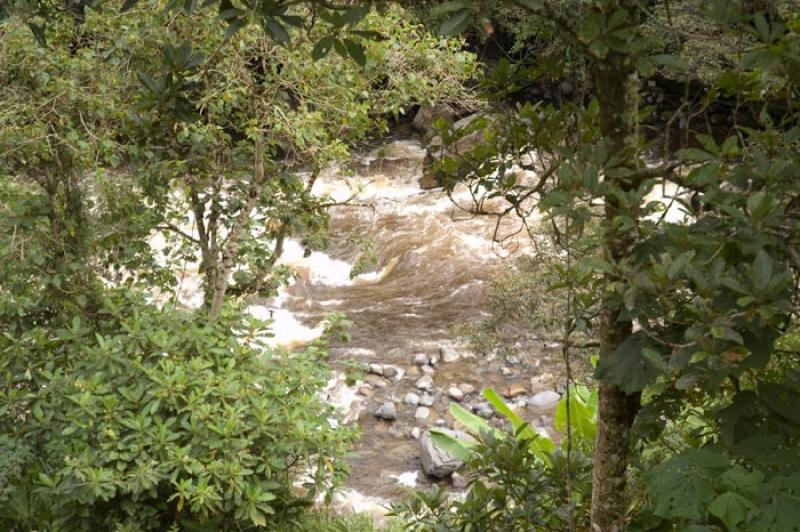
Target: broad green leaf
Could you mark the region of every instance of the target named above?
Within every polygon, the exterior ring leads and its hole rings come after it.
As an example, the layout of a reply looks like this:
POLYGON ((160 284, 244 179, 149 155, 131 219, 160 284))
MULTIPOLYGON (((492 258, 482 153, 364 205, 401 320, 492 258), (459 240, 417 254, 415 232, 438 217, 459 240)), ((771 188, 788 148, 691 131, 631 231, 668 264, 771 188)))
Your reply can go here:
POLYGON ((312 59, 316 61, 321 59, 327 56, 330 52, 334 45, 336 41, 335 37, 331 36, 325 36, 318 41, 315 45, 312 51, 312 59))
POLYGON ((431 439, 436 446, 454 457, 462 461, 468 459, 473 452, 471 448, 475 446, 475 443, 460 440, 446 433, 431 429, 430 431, 431 439))
POLYGON ((482 418, 468 411, 456 403, 451 403, 449 410, 455 419, 461 423, 471 432, 476 435, 480 435, 486 433, 498 434, 498 431, 492 427, 482 418))
POLYGON ((728 491, 718 496, 709 506, 709 513, 720 519, 726 525, 729 530, 734 530, 737 525, 744 520, 748 513, 755 506, 749 500, 736 493, 728 491))
POLYGON ((367 60, 364 51, 363 47, 358 43, 350 39, 344 39, 344 43, 350 56, 361 66, 365 66, 367 60))
POLYGON ((464 30, 469 25, 472 15, 469 9, 463 9, 454 13, 443 22, 439 30, 439 34, 443 36, 452 36, 457 34, 464 30))
POLYGON ((609 355, 600 359, 596 372, 597 378, 616 386, 628 394, 640 391, 663 373, 654 363, 642 354, 646 343, 646 337, 644 332, 640 331, 628 337, 609 355))

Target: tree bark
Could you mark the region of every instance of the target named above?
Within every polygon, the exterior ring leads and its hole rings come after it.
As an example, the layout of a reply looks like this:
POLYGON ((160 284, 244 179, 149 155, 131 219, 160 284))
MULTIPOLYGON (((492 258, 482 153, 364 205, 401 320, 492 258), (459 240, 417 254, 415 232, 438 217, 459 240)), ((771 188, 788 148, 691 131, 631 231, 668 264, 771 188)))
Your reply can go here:
MULTIPOLYGON (((621 532, 624 528, 627 509, 626 476, 631 429, 640 405, 639 394, 627 395, 617 387, 600 381, 598 393, 598 422, 593 467, 591 525, 593 532, 621 532)), ((600 124, 606 146, 616 169, 634 171, 641 166, 637 155, 638 137, 639 86, 636 55, 612 50, 606 56, 595 61, 594 71, 601 116, 600 124)), ((617 196, 609 195, 605 198, 606 230, 604 244, 606 257, 613 263, 618 263, 629 253, 635 240, 635 229, 621 230, 612 220, 619 215, 626 215, 636 220, 639 214, 639 205, 621 201, 617 196)), ((632 332, 632 322, 622 320, 620 307, 612 301, 606 301, 601 316, 599 336, 601 360, 611 354, 632 332)), ((617 188, 625 191, 638 187, 640 180, 606 175, 605 179, 617 188)), ((609 0, 605 6, 608 16, 620 7, 634 14, 637 8, 632 0, 609 0)), ((608 276, 607 282, 619 280, 608 276)))

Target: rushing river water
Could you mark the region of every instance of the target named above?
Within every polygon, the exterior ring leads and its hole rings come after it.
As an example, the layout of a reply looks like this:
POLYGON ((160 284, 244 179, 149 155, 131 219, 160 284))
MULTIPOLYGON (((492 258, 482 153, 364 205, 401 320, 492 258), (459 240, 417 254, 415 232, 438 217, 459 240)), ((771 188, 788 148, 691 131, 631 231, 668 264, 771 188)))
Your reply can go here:
MULTIPOLYGON (((412 488, 430 482, 421 471, 419 433, 437 424, 453 427, 454 421, 448 414, 450 386, 474 389, 461 400, 467 406, 480 402, 480 389, 490 386, 504 393, 520 414, 539 430, 552 430, 552 406, 542 409, 524 407, 527 396, 555 387, 558 370, 558 346, 544 342, 534 351, 511 365, 498 357, 472 354, 462 345, 455 344, 452 327, 480 318, 487 310, 483 287, 503 260, 531 250, 527 237, 509 239, 502 248, 492 241, 496 219, 484 216, 471 216, 454 206, 454 201, 439 189, 423 190, 419 184, 425 150, 417 141, 397 140, 359 159, 354 166, 355 176, 345 177, 343 172, 333 170, 316 181, 314 192, 341 201, 353 196, 353 181, 362 185, 353 205, 333 209, 327 250, 305 257, 299 241, 289 241, 280 262, 295 269, 297 279, 272 300, 258 301, 248 309, 258 317, 273 319, 273 344, 288 348, 300 347, 321 335, 323 318, 330 313, 344 313, 352 322, 350 343, 332 346, 330 359, 336 375, 327 391, 329 400, 341 409, 348 422, 357 423, 363 433, 349 461, 352 471, 343 491, 337 496, 336 504, 341 510, 381 513, 384 505, 412 488), (370 374, 354 386, 347 386, 342 369, 347 359, 392 367, 390 376, 370 374), (350 272, 361 253, 358 241, 370 241, 376 260, 375 268, 351 279, 350 272), (403 402, 408 392, 433 396, 427 417, 417 419, 417 407, 403 402), (423 367, 414 360, 421 354, 430 359, 438 359, 442 348, 452 348, 461 355, 456 360, 423 367), (395 421, 379 420, 373 413, 388 400, 396 404, 397 416, 395 421), (426 373, 434 380, 428 392, 417 389, 417 380, 426 373)), ((190 305, 199 305, 199 275, 189 275, 185 281, 183 302, 190 305)), ((500 226, 499 235, 515 233, 520 222, 511 217, 500 226)), ((458 204, 469 205, 469 197, 465 190, 453 195, 458 204)))
MULTIPOLYGON (((263 316, 268 310, 274 320, 275 342, 289 347, 309 341, 320 333, 321 320, 331 312, 343 312, 352 322, 350 343, 333 346, 330 359, 335 368, 347 359, 390 365, 398 371, 391 379, 368 374, 366 383, 347 388, 341 375, 330 388, 330 400, 341 407, 351 421, 357 421, 363 433, 350 460, 352 473, 338 501, 349 509, 374 512, 376 505, 401 495, 410 487, 428 482, 420 470, 419 443, 411 434, 415 426, 422 431, 438 423, 452 426, 453 420, 448 414, 448 386, 468 384, 476 390, 463 401, 479 401, 478 392, 486 386, 530 392, 531 373, 522 367, 504 368, 502 360, 473 355, 460 345, 455 345, 452 327, 481 317, 486 305, 483 289, 492 272, 502 260, 526 250, 527 238, 509 240, 502 248, 492 241, 496 219, 471 216, 456 207, 442 190, 422 190, 419 185, 425 151, 417 142, 403 140, 390 143, 381 150, 382 157, 367 155, 356 166, 356 178, 364 185, 353 206, 337 208, 332 214, 328 250, 305 257, 298 242, 290 242, 281 261, 298 271, 298 279, 275 299, 253 310, 263 316), (426 369, 414 363, 418 353, 434 358, 447 346, 456 348, 462 356, 448 364, 439 359, 432 374, 436 398, 426 419, 415 419, 416 407, 402 402, 406 392, 419 392, 414 385, 426 369), (353 236, 370 240, 377 262, 373 270, 350 279, 350 272, 361 251, 353 236), (388 399, 397 405, 397 420, 392 422, 376 419, 374 411, 388 399)), ((318 181, 313 191, 341 200, 353 195, 352 185, 339 172, 332 172, 318 181)), ((501 234, 515 231, 519 222, 510 218, 501 228, 501 234)), ((464 190, 454 198, 466 205, 469 199, 464 190)))

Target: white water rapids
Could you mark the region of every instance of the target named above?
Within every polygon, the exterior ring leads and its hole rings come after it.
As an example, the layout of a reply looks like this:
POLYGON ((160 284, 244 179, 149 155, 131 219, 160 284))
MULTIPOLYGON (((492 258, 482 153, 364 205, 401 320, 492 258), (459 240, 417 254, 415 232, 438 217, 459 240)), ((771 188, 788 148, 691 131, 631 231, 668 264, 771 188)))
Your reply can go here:
MULTIPOLYGON (((332 347, 330 357, 336 375, 326 391, 329 401, 340 407, 348 422, 358 422, 363 433, 349 461, 353 471, 343 491, 335 498, 335 506, 345 510, 381 514, 389 500, 426 481, 419 469, 419 442, 410 435, 412 429, 454 424, 448 413, 448 386, 466 384, 478 390, 488 386, 534 393, 553 383, 541 378, 546 373, 538 358, 545 358, 547 345, 517 368, 502 367, 503 361, 473 356, 457 345, 463 356, 456 362, 438 364, 432 374, 435 400, 426 419, 415 419, 416 407, 403 404, 404 394, 414 391, 422 370, 413 360, 420 353, 437 358, 441 346, 453 346, 452 327, 480 317, 486 308, 483 287, 503 258, 532 250, 526 236, 508 240, 505 250, 492 243, 495 218, 471 216, 456 208, 450 198, 440 190, 422 190, 419 185, 425 151, 417 141, 397 140, 355 162, 355 178, 347 178, 335 169, 317 179, 313 192, 341 201, 351 197, 358 183, 357 206, 338 207, 332 211, 328 250, 304 256, 304 247, 295 240, 288 241, 279 263, 291 267, 297 275, 292 285, 281 289, 278 296, 247 307, 254 316, 273 320, 271 344, 291 349, 311 342, 321 334, 325 315, 342 311, 353 323, 350 343, 332 347), (388 379, 373 374, 351 388, 346 385, 340 362, 347 359, 391 365, 398 373, 388 379), (357 240, 369 240, 377 260, 374 268, 351 279, 350 272, 361 253, 357 240), (397 405, 397 421, 391 422, 376 419, 372 412, 388 399, 397 405)), ((179 301, 192 307, 202 303, 200 276, 195 266, 189 268, 183 280, 179 301)), ((551 424, 544 412, 527 412, 530 421, 542 427, 551 424)), ((512 217, 501 224, 500 235, 514 233, 519 222, 512 217)), ((464 189, 454 196, 465 206, 470 202, 464 189)))

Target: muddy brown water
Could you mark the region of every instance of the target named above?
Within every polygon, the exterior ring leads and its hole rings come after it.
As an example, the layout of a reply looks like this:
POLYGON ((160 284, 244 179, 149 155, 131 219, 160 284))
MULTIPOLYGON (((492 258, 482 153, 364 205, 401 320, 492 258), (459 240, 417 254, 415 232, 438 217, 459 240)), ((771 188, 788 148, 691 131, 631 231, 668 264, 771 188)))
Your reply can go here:
MULTIPOLYGON (((525 240, 510 240, 504 249, 491 242, 496 220, 485 217, 471 217, 459 210, 441 190, 423 190, 419 187, 424 151, 415 141, 397 141, 384 148, 385 158, 367 157, 356 167, 358 180, 366 185, 356 201, 363 206, 339 208, 332 213, 328 247, 324 255, 317 253, 308 258, 287 256, 285 262, 305 273, 283 294, 280 304, 306 330, 315 328, 328 313, 343 312, 352 322, 350 342, 332 347, 331 360, 334 367, 341 367, 344 360, 395 365, 405 372, 400 380, 367 377, 383 387, 373 385, 367 396, 348 390, 355 401, 346 407, 361 428, 361 437, 349 459, 352 472, 345 486, 354 492, 383 500, 396 498, 407 492, 409 482, 401 482, 399 476, 405 472, 407 480, 420 470, 419 443, 409 435, 414 426, 424 430, 440 422, 452 427, 447 390, 451 385, 470 384, 477 390, 464 399, 465 405, 480 402, 479 391, 488 386, 502 391, 513 385, 525 388, 527 395, 553 387, 553 382, 531 386, 531 377, 557 372, 557 351, 544 345, 513 365, 499 357, 469 352, 463 345, 454 344, 464 356, 455 362, 437 364, 433 375, 437 398, 427 420, 415 420, 415 407, 403 404, 403 395, 415 389, 415 382, 422 372, 414 363, 415 354, 438 355, 441 346, 454 345, 453 326, 480 318, 488 309, 484 289, 494 269, 507 259, 530 251, 525 240), (348 267, 356 262, 360 253, 353 237, 370 240, 377 260, 374 269, 351 280, 347 275, 348 267), (372 413, 387 399, 397 404, 398 420, 389 422, 377 419, 372 413)), ((320 180, 315 192, 339 198, 349 197, 352 193, 341 173, 334 172, 320 180)), ((540 417, 551 413, 518 408, 523 417, 539 425, 548 423, 540 417)), ((501 227, 505 234, 515 231, 517 222, 511 219, 501 227)), ((418 486, 430 482, 420 471, 416 478, 418 486)), ((455 197, 467 204, 465 191, 455 197)))

